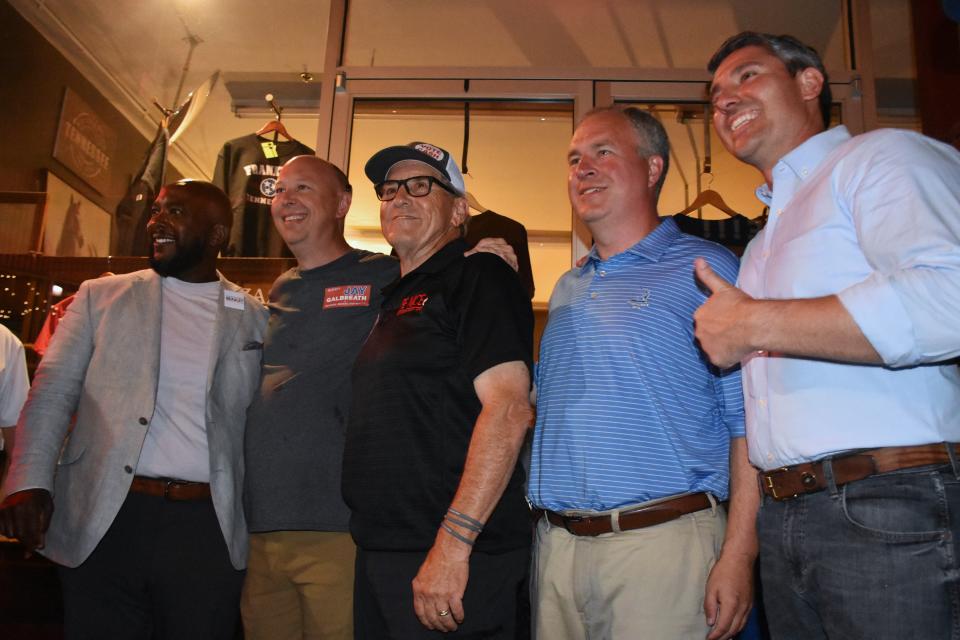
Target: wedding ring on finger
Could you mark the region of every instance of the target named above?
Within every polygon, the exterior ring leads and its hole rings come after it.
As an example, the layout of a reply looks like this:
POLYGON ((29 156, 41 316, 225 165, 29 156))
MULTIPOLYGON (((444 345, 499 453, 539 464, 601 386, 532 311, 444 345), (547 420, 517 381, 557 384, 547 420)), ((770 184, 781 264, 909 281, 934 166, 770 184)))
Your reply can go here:
POLYGON ((437 612, 439 616, 444 617, 449 615, 449 610, 443 609, 444 610, 440 610, 437 612))

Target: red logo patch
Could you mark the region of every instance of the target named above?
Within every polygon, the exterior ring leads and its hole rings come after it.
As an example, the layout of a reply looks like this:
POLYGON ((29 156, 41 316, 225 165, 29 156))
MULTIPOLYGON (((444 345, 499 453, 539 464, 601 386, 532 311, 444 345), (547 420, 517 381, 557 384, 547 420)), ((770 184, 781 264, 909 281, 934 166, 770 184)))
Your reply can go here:
POLYGON ((370 305, 371 291, 371 285, 367 284, 365 285, 345 285, 334 287, 329 287, 325 289, 323 305, 323 309, 368 306, 370 305))
POLYGON ((433 158, 439 162, 443 160, 444 155, 444 151, 432 145, 424 143, 419 143, 413 148, 433 158))
POLYGON ((400 316, 412 312, 422 312, 429 297, 425 294, 416 294, 403 299, 396 315, 400 316))

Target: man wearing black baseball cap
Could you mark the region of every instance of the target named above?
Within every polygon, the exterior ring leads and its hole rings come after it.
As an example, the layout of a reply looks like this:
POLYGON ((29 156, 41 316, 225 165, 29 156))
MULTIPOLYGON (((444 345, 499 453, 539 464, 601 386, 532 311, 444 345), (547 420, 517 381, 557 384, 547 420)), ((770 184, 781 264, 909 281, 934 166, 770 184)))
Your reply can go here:
POLYGON ((358 546, 355 600, 356 638, 433 638, 433 630, 453 631, 493 638, 514 637, 516 596, 529 558, 530 531, 517 456, 532 415, 529 400, 533 320, 530 302, 515 273, 497 257, 481 254, 468 255, 459 230, 468 214, 463 177, 447 151, 426 142, 386 148, 373 156, 364 168, 381 202, 381 229, 400 260, 401 277, 385 289, 380 315, 353 368, 353 393, 343 466, 343 494, 352 512, 350 530, 358 546))
POLYGON ((457 196, 463 196, 466 192, 463 175, 456 163, 447 151, 441 148, 425 142, 412 142, 406 145, 387 147, 372 156, 365 166, 365 174, 377 185, 384 181, 390 170, 398 163, 405 160, 412 160, 425 164, 438 172, 448 186, 452 187, 457 196))

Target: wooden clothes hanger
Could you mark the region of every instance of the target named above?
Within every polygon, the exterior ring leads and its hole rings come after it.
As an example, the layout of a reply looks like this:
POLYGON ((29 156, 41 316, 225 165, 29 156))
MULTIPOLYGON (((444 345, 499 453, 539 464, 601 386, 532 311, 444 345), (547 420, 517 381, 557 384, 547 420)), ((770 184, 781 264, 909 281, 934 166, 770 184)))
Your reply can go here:
POLYGON ((268 122, 256 132, 256 135, 261 136, 265 136, 270 133, 274 133, 274 142, 276 142, 278 135, 292 141, 293 137, 288 132, 282 122, 278 119, 268 122))
POLYGON ((480 204, 479 202, 473 194, 469 192, 465 192, 465 198, 470 208, 475 210, 481 213, 489 209, 480 204))
POLYGON ((727 205, 720 194, 716 191, 712 189, 706 189, 698 194, 692 203, 687 207, 678 213, 678 215, 687 215, 707 205, 712 206, 729 216, 734 217, 740 214, 727 205))
MULTIPOLYGON (((708 205, 712 206, 730 217, 736 217, 741 214, 729 207, 718 192, 710 188, 713 182, 711 145, 709 108, 705 106, 703 124, 704 134, 704 157, 701 175, 708 175, 710 179, 705 190, 700 191, 692 203, 676 215, 687 215, 708 205)), ((701 182, 698 178, 698 187, 701 182)), ((697 216, 702 218, 702 214, 697 216)))
POLYGON ((265 136, 270 133, 273 133, 273 142, 276 143, 278 139, 278 135, 284 137, 290 141, 295 140, 287 131, 281 120, 283 108, 276 104, 273 94, 268 94, 264 97, 274 111, 276 115, 275 119, 268 122, 255 133, 259 136, 265 136))

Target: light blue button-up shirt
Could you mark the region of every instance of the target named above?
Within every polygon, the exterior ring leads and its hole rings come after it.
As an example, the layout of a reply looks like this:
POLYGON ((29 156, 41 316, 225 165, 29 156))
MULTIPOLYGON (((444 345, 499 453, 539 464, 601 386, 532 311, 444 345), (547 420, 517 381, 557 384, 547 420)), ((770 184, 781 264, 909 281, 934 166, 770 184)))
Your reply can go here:
POLYGON ((781 159, 773 170, 773 190, 760 186, 757 196, 771 208, 766 228, 750 243, 742 262, 738 286, 753 297, 776 299, 811 298, 836 294, 883 360, 886 366, 852 365, 758 353, 744 361, 743 377, 750 459, 759 468, 772 469, 851 449, 960 441, 960 372, 954 363, 937 364, 960 355, 960 152, 911 131, 880 130, 852 138, 843 126, 813 136, 781 159))
POLYGON ((624 252, 601 261, 594 247, 585 266, 568 271, 558 282, 551 297, 549 320, 542 340, 536 378, 538 395, 529 490, 534 505, 556 511, 571 510, 603 511, 680 493, 708 491, 724 500, 729 492, 729 440, 744 435, 742 391, 739 368, 722 373, 712 367, 694 341, 692 314, 707 298, 694 281, 693 260, 702 255, 720 275, 732 281, 737 273, 737 257, 719 245, 680 232, 675 222, 668 217, 648 236, 624 252))

